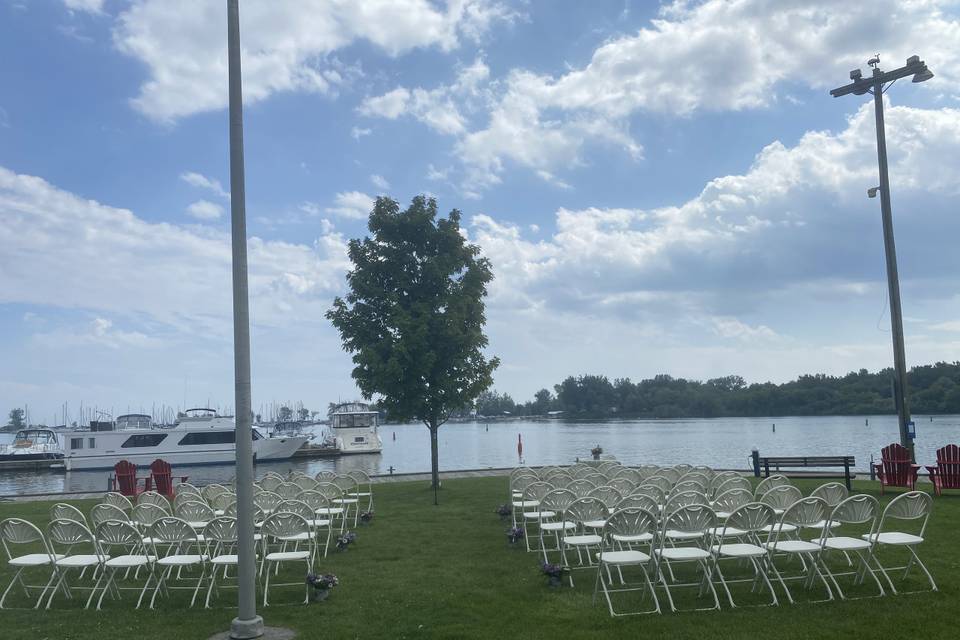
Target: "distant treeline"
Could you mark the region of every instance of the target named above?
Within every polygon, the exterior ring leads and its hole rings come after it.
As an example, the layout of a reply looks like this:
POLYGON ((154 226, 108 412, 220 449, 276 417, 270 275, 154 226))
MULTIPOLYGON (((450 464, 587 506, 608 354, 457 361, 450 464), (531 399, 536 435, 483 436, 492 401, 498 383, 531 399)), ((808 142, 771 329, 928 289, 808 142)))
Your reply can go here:
MULTIPOLYGON (((477 413, 482 416, 515 415, 544 415, 551 411, 562 411, 565 418, 633 417, 656 418, 810 415, 862 415, 895 413, 892 391, 893 370, 888 368, 875 373, 862 369, 843 376, 805 375, 784 384, 764 383, 747 384, 742 377, 734 375, 702 381, 677 378, 663 374, 636 382, 626 378, 611 380, 601 375, 572 376, 554 386, 554 392, 541 388, 529 402, 517 403, 506 393, 486 392, 477 400, 477 413)), ((960 413, 960 361, 913 367, 908 374, 909 387, 908 402, 913 414, 960 413)))

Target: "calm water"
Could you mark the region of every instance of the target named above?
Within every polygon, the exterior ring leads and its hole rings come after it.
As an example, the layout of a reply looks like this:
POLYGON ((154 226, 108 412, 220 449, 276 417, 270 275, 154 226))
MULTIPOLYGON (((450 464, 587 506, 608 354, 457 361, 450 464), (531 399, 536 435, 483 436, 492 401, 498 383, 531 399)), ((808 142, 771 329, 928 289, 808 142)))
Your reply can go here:
MULTIPOLYGON (((673 420, 633 420, 575 423, 562 421, 448 424, 439 430, 441 469, 447 470, 513 466, 517 464, 517 435, 522 435, 524 460, 528 465, 566 464, 578 457, 589 457, 590 449, 597 444, 624 463, 703 464, 719 468, 748 468, 751 449, 758 448, 762 455, 856 455, 858 470, 867 470, 871 454, 878 456, 881 447, 898 440, 896 416, 871 416, 867 426, 864 417, 732 418, 673 420)), ((429 432, 422 424, 381 426, 384 451, 378 455, 354 455, 333 459, 302 460, 257 465, 258 475, 271 468, 281 472, 296 468, 312 475, 325 468, 343 472, 361 468, 371 474, 404 473, 430 470, 429 432)), ((62 473, 0 472, 0 495, 65 491, 105 490, 110 472, 102 471, 62 473)), ((960 416, 916 416, 918 463, 929 464, 935 460, 935 450, 947 443, 960 443, 960 416)), ((231 466, 187 467, 180 470, 198 484, 229 480, 234 473, 231 466)))

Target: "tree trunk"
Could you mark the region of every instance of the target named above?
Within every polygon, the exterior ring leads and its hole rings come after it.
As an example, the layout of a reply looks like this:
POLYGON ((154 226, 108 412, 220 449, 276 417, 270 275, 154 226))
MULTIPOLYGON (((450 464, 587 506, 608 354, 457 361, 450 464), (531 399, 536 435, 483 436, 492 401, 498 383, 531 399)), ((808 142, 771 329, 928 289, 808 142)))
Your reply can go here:
POLYGON ((431 460, 432 486, 434 490, 435 505, 439 504, 438 498, 439 480, 438 441, 438 431, 439 425, 432 421, 428 426, 430 432, 431 448, 431 460))

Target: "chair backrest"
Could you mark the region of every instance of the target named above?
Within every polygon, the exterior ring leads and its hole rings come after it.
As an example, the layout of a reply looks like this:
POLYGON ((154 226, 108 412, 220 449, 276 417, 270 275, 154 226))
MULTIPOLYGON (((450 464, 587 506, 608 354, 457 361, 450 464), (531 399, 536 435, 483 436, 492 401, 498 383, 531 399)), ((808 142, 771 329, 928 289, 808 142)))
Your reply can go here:
POLYGON ((908 450, 899 443, 892 443, 881 450, 881 462, 884 484, 891 486, 910 486, 912 482, 912 461, 908 450))
POLYGON ((700 471, 693 470, 686 473, 678 479, 678 484, 691 481, 699 483, 704 489, 709 488, 710 484, 710 476, 700 471))
POLYGON ((149 527, 158 519, 169 516, 171 514, 161 507, 152 503, 142 503, 135 506, 131 513, 130 518, 134 523, 143 528, 149 527))
MULTIPOLYGON (((670 512, 662 519, 663 531, 674 531, 684 533, 704 533, 716 525, 716 517, 714 511, 708 506, 704 504, 686 504, 670 512)), ((666 536, 662 536, 661 545, 666 544, 666 536)))
POLYGON ((197 553, 201 553, 201 539, 194 529, 181 518, 170 516, 165 516, 153 522, 148 528, 150 543, 156 557, 163 557, 158 551, 158 545, 166 546, 166 555, 190 555, 191 547, 196 549, 197 553))
POLYGON ((710 479, 710 488, 716 489, 724 482, 732 478, 741 477, 736 471, 723 471, 721 472, 714 472, 710 479))
POLYGON ((315 513, 322 509, 330 508, 331 504, 330 499, 328 498, 318 491, 308 490, 301 493, 299 499, 310 507, 315 513))
MULTIPOLYGON (((593 497, 585 497, 574 500, 563 513, 563 520, 574 523, 578 529, 582 529, 583 524, 589 522, 604 521, 609 515, 609 510, 606 506, 599 498, 593 497)), ((562 530, 565 534, 567 530, 562 530)))
POLYGON ((591 482, 596 486, 600 486, 605 485, 608 480, 607 476, 604 474, 595 472, 590 474, 584 475, 582 479, 591 482))
POLYGON ((717 512, 721 512, 731 513, 741 507, 754 501, 753 492, 746 488, 739 487, 737 488, 732 488, 718 495, 714 500, 713 507, 717 512))
POLYGON ((128 512, 133 508, 132 502, 125 496, 117 492, 107 492, 100 501, 106 504, 110 504, 128 512))
POLYGON ((215 483, 204 486, 201 490, 201 494, 204 500, 209 503, 217 496, 223 493, 231 492, 228 488, 220 484, 215 483))
POLYGON ((531 475, 538 476, 538 473, 530 467, 523 466, 517 467, 511 470, 509 474, 509 477, 511 481, 515 478, 522 475, 531 475))
POLYGON ((665 476, 655 475, 647 478, 641 485, 651 485, 655 486, 665 495, 669 493, 675 483, 665 476))
POLYGON ((633 490, 631 495, 645 495, 650 497, 656 501, 656 504, 661 505, 664 503, 666 497, 664 491, 659 487, 654 484, 647 484, 645 483, 640 485, 633 490))
POLYGON ((190 523, 201 522, 207 523, 216 517, 214 511, 210 506, 203 502, 195 501, 182 503, 176 508, 175 515, 180 518, 190 523))
POLYGON ((623 498, 623 494, 615 488, 611 486, 598 486, 588 493, 588 497, 594 497, 600 499, 603 504, 609 509, 613 509, 623 498))
MULTIPOLYGON (((299 514, 288 511, 273 513, 266 517, 261 527, 262 540, 265 550, 269 545, 271 541, 281 541, 305 534, 309 536, 310 528, 307 519, 299 514)), ((309 540, 314 539, 310 536, 309 540)))
POLYGON ((218 495, 211 500, 209 504, 215 510, 221 511, 225 510, 228 505, 237 501, 237 495, 230 492, 226 492, 218 495))
POLYGON ((824 499, 831 508, 836 506, 849 497, 849 491, 843 483, 831 482, 819 486, 811 492, 810 496, 820 497, 824 499))
POLYGON ((801 491, 792 485, 782 485, 770 489, 761 496, 760 501, 772 507, 777 510, 785 510, 803 497, 801 491))
POLYGON ((755 497, 759 499, 768 491, 774 488, 782 486, 792 486, 792 482, 785 476, 779 474, 775 474, 761 480, 758 484, 754 492, 755 497))
POLYGON ((911 491, 898 496, 889 502, 883 511, 876 531, 884 531, 889 520, 922 520, 918 535, 922 537, 926 528, 932 508, 932 498, 927 492, 911 491))
POLYGON ((539 482, 540 480, 538 476, 527 474, 529 475, 522 475, 515 478, 511 479, 511 490, 522 494, 526 487, 535 482, 539 482))
POLYGON ((607 486, 614 488, 623 496, 630 495, 637 486, 637 484, 631 476, 618 476, 608 481, 607 486))
POLYGON ((343 491, 335 484, 328 482, 320 482, 314 490, 320 493, 329 500, 336 499, 342 497, 343 491))
POLYGON ((161 508, 169 514, 172 512, 169 500, 155 491, 142 492, 138 497, 137 504, 152 504, 161 508))
POLYGON ((232 545, 236 543, 238 539, 236 518, 227 516, 219 516, 208 522, 203 530, 203 536, 208 546, 213 545, 232 545))
POLYGON ((553 486, 549 482, 535 482, 528 485, 523 492, 521 499, 524 502, 540 502, 546 494, 553 490, 553 486))
POLYGON ((577 495, 568 489, 554 489, 545 495, 541 501, 540 510, 545 511, 553 511, 558 514, 561 514, 577 499, 577 495))
POLYGON ((353 477, 344 474, 342 475, 338 475, 331 481, 345 493, 357 490, 357 482, 353 477))
POLYGON ((90 516, 90 521, 96 529, 101 522, 111 521, 130 522, 131 516, 118 507, 108 504, 97 504, 91 509, 90 516))
POLYGON ((281 496, 275 493, 267 491, 264 491, 254 495, 253 500, 254 504, 262 509, 266 513, 273 512, 283 500, 281 496))
POLYGON ((293 482, 303 491, 307 491, 315 489, 318 483, 318 481, 311 477, 307 476, 297 477, 293 482))
POLYGON ((320 471, 313 477, 319 482, 330 482, 335 478, 337 474, 332 471, 320 471))
POLYGON ((707 491, 706 484, 696 480, 681 480, 671 489, 668 495, 670 496, 689 491, 695 491, 706 496, 707 491))
POLYGON ((640 494, 631 494, 621 499, 615 508, 616 510, 627 509, 642 509, 655 514, 659 512, 659 501, 648 495, 640 494))
POLYGON ((19 518, 8 518, 0 522, 0 541, 9 560, 20 554, 14 554, 9 545, 28 544, 34 546, 38 543, 43 547, 41 553, 46 553, 52 560, 53 554, 43 533, 32 523, 19 518))
POLYGON ((83 523, 70 519, 55 519, 48 524, 46 532, 51 551, 57 553, 58 547, 62 547, 64 555, 71 555, 79 546, 81 550, 97 557, 99 562, 103 563, 105 559, 94 535, 83 523))
POLYGON ((585 497, 597 486, 592 482, 584 478, 579 478, 569 483, 566 488, 571 491, 579 497, 585 497))
POLYGON ((743 489, 749 491, 752 497, 754 493, 750 480, 745 477, 734 474, 733 476, 725 476, 718 475, 717 478, 722 478, 717 485, 715 482, 713 488, 715 497, 731 489, 743 489))
POLYGON ((101 523, 95 527, 95 535, 103 551, 113 556, 120 555, 113 551, 113 547, 121 547, 124 555, 134 555, 143 556, 147 555, 143 541, 143 534, 132 525, 128 523, 110 520, 101 523))
POLYGON ((755 534, 762 531, 778 520, 774 509, 768 505, 758 502, 748 502, 748 503, 737 506, 724 521, 717 539, 722 540, 727 538, 727 529, 732 528, 755 534))
POLYGON ((782 524, 788 524, 801 527, 812 528, 817 524, 825 521, 830 510, 823 498, 809 496, 798 500, 785 509, 780 519, 781 526, 774 528, 774 539, 788 535, 783 529, 782 524))
POLYGON ((86 518, 82 512, 72 505, 64 503, 55 503, 50 510, 50 516, 51 520, 64 519, 74 520, 85 525, 87 524, 86 518))
MULTIPOLYGON (((258 485, 264 490, 270 492, 275 492, 277 488, 284 482, 282 478, 271 475, 267 475, 259 480, 258 485)), ((320 474, 317 474, 319 480, 320 474)))
POLYGON ((176 487, 176 495, 189 494, 199 496, 203 496, 199 488, 192 484, 184 482, 180 482, 176 487))
POLYGON ((936 454, 937 462, 937 471, 940 478, 941 486, 945 488, 960 488, 960 448, 955 444, 949 444, 937 450, 936 454))
POLYGON ((176 494, 173 485, 171 465, 167 461, 160 459, 155 459, 150 466, 150 471, 154 490, 165 496, 172 497, 176 494))
POLYGON ((835 505, 828 504, 832 509, 828 521, 843 524, 862 524, 869 523, 868 531, 873 532, 879 513, 879 504, 876 498, 865 494, 858 494, 844 499, 835 505))
POLYGON ((300 500, 284 500, 277 508, 277 513, 286 512, 295 513, 305 518, 308 522, 314 520, 316 516, 314 509, 305 502, 300 500))
POLYGON ((299 485, 289 482, 283 482, 275 489, 275 493, 279 495, 286 500, 295 499, 302 491, 299 485))
POLYGON ((657 476, 667 479, 671 486, 676 483, 686 470, 687 469, 679 469, 674 467, 672 468, 662 468, 657 472, 657 476))
POLYGON ((136 496, 138 491, 136 476, 137 469, 136 465, 126 460, 120 460, 114 466, 114 470, 116 481, 116 487, 122 495, 131 496, 136 496))
POLYGON ((692 472, 696 472, 702 474, 708 482, 713 480, 712 479, 717 473, 714 469, 708 466, 704 465, 697 465, 693 467, 692 472))
POLYGON ((669 497, 664 504, 663 513, 669 516, 674 511, 687 505, 706 504, 707 500, 706 496, 701 492, 695 491, 685 491, 669 497))

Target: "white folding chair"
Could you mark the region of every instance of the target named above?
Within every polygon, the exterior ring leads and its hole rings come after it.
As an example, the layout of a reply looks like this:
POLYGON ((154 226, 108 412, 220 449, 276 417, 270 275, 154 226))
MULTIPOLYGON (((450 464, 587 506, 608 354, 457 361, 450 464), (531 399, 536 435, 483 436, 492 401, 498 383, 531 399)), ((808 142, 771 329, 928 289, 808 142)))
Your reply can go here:
POLYGON ((129 498, 120 493, 114 492, 107 492, 100 501, 104 504, 109 504, 119 508, 126 512, 132 511, 133 505, 129 498))
POLYGON ((87 526, 87 519, 81 511, 72 505, 65 503, 55 503, 50 510, 50 520, 67 519, 76 521, 87 526))
POLYGON ((259 487, 265 491, 270 492, 276 492, 276 489, 285 482, 281 477, 273 475, 266 475, 257 483, 259 487))
POLYGON ((133 516, 113 505, 107 504, 98 504, 93 506, 90 513, 90 522, 95 529, 101 523, 110 520, 131 523, 132 517, 133 516))
POLYGON ((562 564, 570 569, 569 576, 570 587, 574 587, 573 570, 592 568, 595 553, 601 549, 602 537, 595 532, 603 527, 609 514, 609 510, 599 498, 591 497, 583 497, 573 501, 562 513, 562 522, 574 524, 572 528, 562 527, 558 530, 562 564), (577 564, 571 564, 567 551, 577 551, 577 564))
POLYGON ((229 567, 237 567, 239 563, 236 547, 237 541, 237 526, 235 517, 219 516, 207 523, 203 531, 203 536, 207 546, 207 553, 211 567, 210 578, 205 601, 205 608, 210 608, 211 595, 218 589, 217 576, 222 568, 224 578, 226 578, 229 567))
POLYGON ((795 531, 800 527, 807 526, 826 519, 828 512, 828 507, 822 498, 814 497, 800 498, 786 509, 780 517, 779 523, 770 527, 771 539, 764 544, 770 555, 770 568, 783 588, 791 605, 795 602, 786 580, 802 580, 804 588, 811 590, 818 576, 826 590, 828 601, 833 599, 832 589, 821 569, 820 555, 822 551, 821 544, 788 537, 788 527, 795 531), (800 558, 805 570, 802 575, 785 577, 776 564, 776 555, 800 558))
POLYGON ((822 545, 820 557, 822 571, 830 580, 841 599, 847 599, 837 579, 838 576, 854 575, 854 584, 861 585, 868 573, 873 578, 879 591, 878 596, 884 596, 884 589, 874 572, 874 543, 859 536, 843 535, 845 525, 868 525, 868 531, 873 532, 877 521, 879 506, 876 498, 868 495, 855 495, 836 504, 821 527, 821 536, 810 541, 822 545), (831 572, 827 561, 827 551, 836 551, 843 552, 847 558, 852 554, 858 558, 858 564, 854 572, 831 572), (832 532, 831 527, 839 527, 839 531, 832 532))
POLYGON ((33 608, 38 608, 57 575, 53 568, 54 561, 60 557, 54 554, 42 532, 33 524, 25 520, 17 518, 8 518, 0 522, 0 538, 7 560, 8 567, 16 570, 9 584, 0 597, 0 610, 14 584, 19 584, 28 598, 32 597, 29 589, 40 589, 40 594, 33 608), (38 585, 28 585, 21 576, 25 570, 38 568, 41 567, 51 567, 47 583, 42 587, 38 585), (39 545, 42 550, 18 555, 13 555, 12 545, 29 545, 32 549, 39 545))
POLYGON ((73 589, 89 589, 90 593, 85 605, 88 609, 103 579, 103 574, 95 570, 95 575, 99 574, 93 587, 71 586, 68 577, 71 570, 82 572, 91 567, 102 569, 109 557, 103 553, 93 533, 81 522, 65 519, 58 519, 50 522, 47 528, 47 539, 51 550, 55 556, 54 571, 57 576, 57 580, 51 591, 45 608, 50 608, 57 591, 62 589, 67 599, 73 599, 73 589), (63 554, 57 553, 59 547, 63 547, 63 554))
POLYGON ((137 500, 137 505, 144 504, 151 504, 160 507, 168 514, 172 514, 172 508, 168 499, 162 495, 154 491, 140 493, 137 500))
MULTIPOLYGON (((303 517, 307 522, 314 540, 312 551, 316 554, 322 532, 326 531, 324 546, 324 556, 326 556, 332 534, 331 520, 318 515, 312 506, 301 500, 289 500, 281 503, 278 508, 277 512, 295 513, 303 517)), ((315 564, 315 555, 311 560, 311 565, 315 564)))
POLYGON ((598 588, 603 591, 611 616, 616 616, 660 612, 659 601, 648 570, 653 566, 653 540, 657 525, 656 514, 641 508, 624 508, 616 511, 608 517, 602 532, 601 552, 597 554, 597 576, 594 591, 594 604, 596 599, 598 588), (616 612, 611 595, 641 590, 644 596, 649 592, 653 603, 653 609, 628 612, 616 612), (642 581, 631 583, 624 579, 624 572, 629 573, 629 567, 640 567, 642 581), (637 548, 623 548, 622 540, 646 541, 646 551, 637 548), (620 584, 614 585, 611 569, 616 569, 620 584))
POLYGON ((557 514, 552 511, 543 511, 540 507, 542 499, 553 489, 552 485, 546 482, 535 482, 528 485, 521 497, 520 503, 534 506, 528 506, 522 509, 522 526, 524 533, 525 546, 527 551, 536 550, 531 548, 530 541, 531 537, 531 526, 537 524, 537 537, 539 541, 539 528, 542 521, 554 518, 557 514))
POLYGON ((125 577, 129 577, 130 570, 133 569, 135 577, 139 576, 139 569, 147 570, 147 577, 140 591, 136 606, 138 609, 152 581, 156 579, 153 564, 156 558, 149 554, 143 540, 143 535, 138 529, 129 523, 110 520, 101 523, 96 527, 95 534, 101 548, 109 552, 104 564, 104 575, 107 581, 103 584, 97 606, 97 610, 101 609, 104 597, 109 592, 114 599, 119 598, 122 587, 116 584, 116 572, 123 571, 125 577), (120 553, 115 552, 119 546, 120 553))
POLYGON ((281 496, 273 492, 267 491, 263 491, 255 494, 253 497, 254 504, 261 509, 264 513, 268 515, 274 512, 277 507, 283 500, 281 496))
POLYGON ((656 561, 656 571, 665 592, 671 611, 678 611, 670 588, 697 587, 700 597, 708 592, 713 596, 714 606, 699 608, 695 610, 704 610, 719 609, 719 600, 711 578, 712 554, 710 550, 710 541, 705 532, 714 526, 716 521, 714 512, 705 504, 687 504, 677 508, 671 512, 665 512, 658 546, 654 551, 656 561), (673 565, 695 563, 699 569, 701 576, 697 582, 687 583, 671 583, 673 578, 668 579, 661 566, 666 564, 672 577, 673 565), (683 545, 673 545, 678 541, 682 541, 683 545))
POLYGON ((273 491, 284 500, 289 500, 296 499, 298 495, 302 492, 300 486, 292 482, 283 482, 273 491))
POLYGON ((755 489, 754 495, 757 500, 761 499, 765 493, 774 488, 784 486, 792 486, 792 483, 785 475, 775 474, 761 480, 755 489))
MULTIPOLYGON (((266 567, 263 573, 265 577, 263 601, 264 607, 269 605, 270 576, 283 562, 304 563, 307 574, 313 570, 312 559, 316 553, 313 549, 314 543, 309 524, 303 516, 288 512, 278 512, 268 516, 264 521, 261 529, 262 537, 262 552, 266 567), (296 547, 292 550, 286 550, 291 541, 296 547), (302 543, 308 547, 305 551, 298 547, 302 543)), ((276 583, 273 587, 303 585, 305 589, 304 605, 309 602, 309 587, 301 574, 301 579, 294 583, 276 583)))
POLYGON ((201 536, 185 521, 177 517, 165 516, 152 523, 149 528, 149 545, 153 550, 153 556, 157 558, 156 563, 157 582, 151 599, 150 608, 154 607, 156 597, 161 590, 168 596, 170 589, 190 589, 190 586, 180 587, 169 584, 172 572, 175 567, 180 578, 183 569, 200 568, 200 575, 196 579, 190 606, 194 605, 200 589, 205 579, 208 560, 201 536), (164 553, 161 555, 159 545, 164 545, 164 553))
POLYGON ((539 526, 539 546, 543 556, 544 563, 549 563, 548 551, 561 551, 560 543, 561 533, 576 528, 575 524, 566 520, 564 514, 566 510, 577 498, 576 494, 567 489, 554 489, 546 494, 539 502, 538 509, 542 512, 551 512, 559 519, 541 520, 539 526), (553 547, 548 547, 545 537, 548 533, 554 537, 554 543, 553 547))
MULTIPOLYGON (((722 524, 714 528, 715 533, 710 547, 713 557, 713 568, 726 594, 731 607, 736 607, 729 585, 742 582, 751 582, 753 592, 761 581, 770 592, 772 599, 770 605, 778 605, 776 592, 769 579, 769 555, 764 543, 770 540, 770 525, 778 518, 771 506, 757 502, 748 502, 742 505, 734 507, 722 524), (747 579, 726 580, 719 562, 724 559, 750 563, 754 575, 747 579), (738 539, 734 542, 729 540, 734 538, 738 539)), ((733 493, 743 489, 733 489, 733 493)))
POLYGON ((333 484, 340 489, 342 493, 341 497, 333 499, 334 504, 344 507, 344 523, 349 518, 351 509, 353 509, 354 515, 354 526, 356 526, 359 516, 359 498, 350 496, 358 491, 356 480, 352 477, 348 475, 339 475, 333 479, 333 484))
POLYGON ((213 520, 216 516, 214 509, 204 502, 192 501, 179 504, 175 509, 175 516, 187 522, 194 530, 199 531, 203 530, 209 522, 213 520))
POLYGON ((932 497, 926 492, 910 491, 894 498, 885 508, 875 531, 862 536, 875 544, 874 555, 876 565, 883 574, 893 593, 915 593, 916 591, 906 592, 898 591, 891 580, 888 571, 904 570, 901 581, 906 579, 913 565, 919 566, 926 576, 933 592, 938 590, 932 575, 916 553, 915 548, 923 543, 925 531, 932 508, 932 497), (911 556, 905 566, 884 566, 880 560, 880 550, 884 547, 897 547, 905 549, 911 556), (920 521, 919 530, 914 529, 913 533, 896 530, 891 531, 886 528, 893 520, 902 523, 909 521, 920 521))

